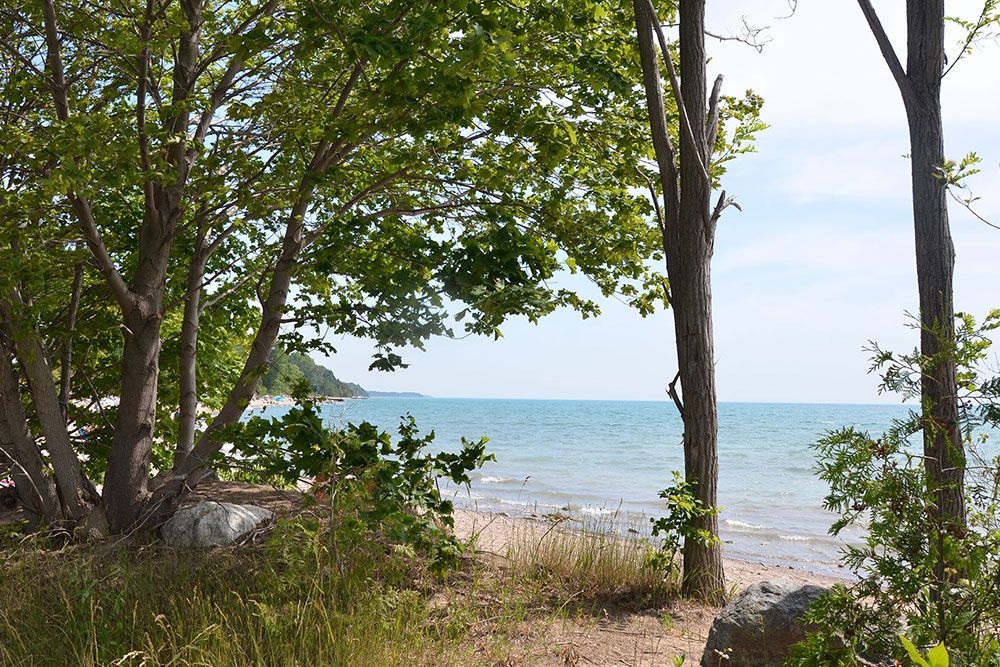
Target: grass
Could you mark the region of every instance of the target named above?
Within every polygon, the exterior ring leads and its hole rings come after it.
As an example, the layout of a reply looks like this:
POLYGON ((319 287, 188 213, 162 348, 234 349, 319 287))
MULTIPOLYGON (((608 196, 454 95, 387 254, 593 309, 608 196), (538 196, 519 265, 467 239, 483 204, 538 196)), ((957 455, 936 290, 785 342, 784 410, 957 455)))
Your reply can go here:
POLYGON ((512 571, 520 576, 535 576, 550 590, 552 599, 565 607, 583 609, 589 613, 607 613, 613 611, 633 611, 661 607, 677 594, 678 582, 674 575, 648 566, 646 560, 648 549, 646 542, 622 536, 629 525, 620 525, 616 516, 580 523, 557 520, 542 533, 532 524, 519 524, 508 548, 507 557, 512 564, 512 571))
POLYGON ((442 578, 431 574, 419 557, 369 539, 332 548, 331 537, 316 521, 302 518, 281 523, 264 545, 194 552, 154 546, 103 544, 52 549, 36 542, 0 549, 0 664, 5 665, 373 665, 446 665, 515 664, 531 642, 540 640, 530 629, 571 614, 600 616, 623 610, 659 607, 675 593, 674 583, 645 566, 641 547, 606 530, 523 529, 501 557, 468 557, 459 569, 442 578))

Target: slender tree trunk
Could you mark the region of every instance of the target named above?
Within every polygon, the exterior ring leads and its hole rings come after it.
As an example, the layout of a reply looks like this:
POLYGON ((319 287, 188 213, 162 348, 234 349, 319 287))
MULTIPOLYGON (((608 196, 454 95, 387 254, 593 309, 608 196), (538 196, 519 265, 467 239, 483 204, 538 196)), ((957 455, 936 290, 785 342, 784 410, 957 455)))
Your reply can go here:
MULTIPOLYGON (((679 284, 671 277, 677 352, 684 402, 684 445, 686 478, 696 483, 695 492, 705 508, 717 507, 717 461, 718 427, 713 328, 711 273, 714 239, 714 226, 710 210, 711 184, 706 175, 711 150, 707 146, 707 94, 704 34, 705 0, 680 0, 680 81, 684 104, 693 136, 680 144, 680 217, 678 221, 679 245, 671 250, 671 264, 681 279, 679 284)), ((694 597, 722 599, 725 586, 720 542, 716 539, 707 544, 697 540, 687 540, 684 545, 683 590, 694 597)), ((698 528, 718 536, 717 517, 714 513, 701 519, 698 528)))
POLYGON ((45 446, 55 473, 59 495, 67 518, 78 519, 87 513, 99 499, 92 483, 84 476, 78 457, 72 446, 59 402, 57 390, 47 356, 34 330, 14 325, 11 329, 19 331, 12 336, 18 361, 25 374, 35 411, 45 439, 45 446))
MULTIPOLYGON (((711 182, 708 174, 714 131, 715 113, 709 113, 708 107, 717 108, 717 90, 710 105, 707 99, 704 38, 704 0, 680 0, 680 89, 672 78, 672 89, 679 112, 681 125, 679 159, 668 132, 658 65, 652 35, 657 19, 648 0, 635 0, 636 24, 651 128, 664 199, 661 223, 674 318, 677 357, 683 397, 685 476, 694 486, 695 492, 704 507, 713 508, 717 506, 717 454, 718 426, 712 318, 711 266, 716 221, 721 208, 713 213, 710 208, 711 182)), ((686 539, 683 550, 683 589, 686 595, 705 600, 720 601, 726 591, 720 543, 686 539)), ((699 519, 696 527, 718 537, 718 518, 713 514, 699 519)), ((663 58, 670 58, 665 42, 660 41, 663 58)))
MULTIPOLYGON (((945 160, 940 92, 944 66, 944 0, 910 0, 907 4, 908 43, 907 71, 913 93, 905 97, 911 147, 911 170, 917 270, 921 324, 921 354, 932 358, 954 339, 953 279, 955 256, 948 216, 946 182, 940 177, 945 160)), ((965 452, 958 422, 957 380, 954 360, 949 359, 936 365, 922 379, 922 396, 924 404, 924 452, 928 477, 938 497, 938 512, 943 521, 964 530, 966 518, 964 495, 965 452)))
POLYGON ((84 262, 78 262, 74 270, 74 280, 71 293, 71 298, 67 315, 65 339, 62 348, 60 363, 60 404, 62 408, 64 417, 68 420, 68 410, 72 387, 72 339, 74 331, 81 297, 84 272, 84 262))
MULTIPOLYGON (((945 161, 940 93, 945 64, 945 0, 907 0, 907 63, 904 69, 870 1, 857 0, 899 90, 906 109, 911 147, 911 175, 921 331, 921 354, 932 358, 954 339, 953 273, 955 258, 948 217, 946 181, 940 178, 945 161)), ((929 488, 938 496, 935 511, 942 525, 951 524, 950 530, 962 532, 967 524, 964 491, 965 454, 958 421, 957 378, 954 360, 944 359, 922 376, 923 432, 925 463, 929 488)))
POLYGON ((183 465, 185 459, 193 449, 195 436, 198 402, 197 373, 197 348, 200 319, 201 298, 205 267, 205 261, 202 249, 198 248, 189 268, 181 332, 181 346, 179 366, 179 376, 180 394, 178 440, 173 464, 175 468, 183 465))

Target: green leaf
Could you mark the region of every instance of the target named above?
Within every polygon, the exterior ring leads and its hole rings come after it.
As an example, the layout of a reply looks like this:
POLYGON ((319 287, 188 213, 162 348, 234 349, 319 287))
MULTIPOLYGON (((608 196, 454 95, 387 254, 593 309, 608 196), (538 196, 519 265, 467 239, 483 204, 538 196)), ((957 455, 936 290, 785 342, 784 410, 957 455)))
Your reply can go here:
POLYGON ((919 652, 915 645, 903 635, 899 635, 899 638, 906 650, 911 660, 920 667, 931 667, 930 663, 920 656, 919 652))
POLYGON ((927 655, 927 661, 931 667, 949 667, 949 655, 947 650, 943 643, 939 643, 929 651, 927 655))

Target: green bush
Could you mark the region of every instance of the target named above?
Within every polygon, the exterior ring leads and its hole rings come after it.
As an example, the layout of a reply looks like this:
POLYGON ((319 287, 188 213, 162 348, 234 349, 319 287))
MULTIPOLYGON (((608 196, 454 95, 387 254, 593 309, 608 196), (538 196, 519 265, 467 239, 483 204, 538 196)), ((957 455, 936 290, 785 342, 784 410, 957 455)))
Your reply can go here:
POLYGON ((457 486, 470 483, 469 473, 495 457, 485 454, 486 437, 472 443, 463 438, 459 452, 427 453, 435 433, 421 436, 411 415, 402 419, 396 439, 369 423, 350 424, 343 430, 329 428, 312 402, 300 397, 297 405, 278 418, 253 417, 232 432, 234 463, 246 473, 290 485, 307 480, 312 486, 311 499, 323 508, 337 544, 353 544, 377 534, 382 541, 402 549, 411 549, 429 557, 433 566, 440 570, 454 563, 462 548, 453 535, 453 502, 442 497, 438 481, 444 479, 457 486))
POLYGON ((678 472, 673 471, 674 484, 659 492, 659 496, 665 503, 666 515, 651 518, 652 528, 651 533, 654 538, 660 538, 655 547, 649 551, 646 557, 647 565, 666 573, 669 578, 676 578, 680 575, 677 557, 680 553, 685 541, 692 540, 707 544, 717 541, 718 537, 707 530, 698 527, 700 520, 718 513, 719 509, 715 507, 705 507, 695 493, 694 484, 686 479, 678 472))
MULTIPOLYGON (((1000 462, 985 431, 1000 426, 1000 378, 983 377, 990 343, 987 334, 1000 326, 1000 311, 994 311, 980 328, 969 316, 961 316, 955 340, 942 347, 958 367, 962 429, 968 464, 964 489, 968 514, 965 528, 935 511, 936 490, 929 486, 918 441, 924 424, 920 413, 913 411, 878 438, 850 427, 830 433, 817 444, 819 477, 830 485, 825 506, 841 515, 830 530, 835 536, 852 524, 868 529, 863 542, 844 546, 843 564, 860 578, 856 584, 838 587, 810 611, 808 618, 817 627, 795 651, 791 665, 853 665, 863 658, 913 660, 896 637, 905 634, 917 646, 928 648, 943 642, 948 648, 952 665, 1000 665, 1000 657, 989 649, 1000 635, 1000 462)), ((883 371, 883 389, 902 392, 904 396, 919 396, 919 381, 929 365, 941 362, 915 353, 898 356, 874 346, 874 368, 883 371)))

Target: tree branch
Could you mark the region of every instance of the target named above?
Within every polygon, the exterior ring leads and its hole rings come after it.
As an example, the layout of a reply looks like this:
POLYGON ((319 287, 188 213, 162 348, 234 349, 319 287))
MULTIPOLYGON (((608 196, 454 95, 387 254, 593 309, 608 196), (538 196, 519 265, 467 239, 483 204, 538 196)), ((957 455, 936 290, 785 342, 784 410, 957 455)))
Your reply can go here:
POLYGON ((684 413, 684 407, 680 397, 676 390, 676 384, 680 379, 680 371, 678 371, 673 380, 670 382, 666 391, 673 401, 683 421, 684 413))
POLYGON ((961 49, 955 58, 941 75, 943 79, 958 63, 966 54, 973 43, 982 30, 998 17, 990 14, 990 8, 996 5, 990 0, 985 0, 983 9, 974 27, 969 30, 964 41, 961 49))
POLYGON ((905 101, 909 103, 915 98, 912 84, 895 51, 870 0, 858 0, 859 5, 867 21, 872 33, 905 101))
MULTIPOLYGON (((87 199, 70 190, 67 195, 83 230, 86 241, 97 261, 105 278, 123 309, 130 307, 133 301, 131 292, 115 266, 105 245, 95 222, 91 205, 87 199)), ((64 122, 68 120, 70 111, 67 94, 67 86, 61 52, 56 14, 53 0, 42 0, 47 54, 47 63, 50 73, 50 86, 58 120, 64 122)))
POLYGON ((65 337, 60 362, 60 404, 63 411, 64 418, 68 418, 68 409, 71 392, 72 372, 71 366, 72 360, 72 342, 81 296, 84 271, 84 265, 82 261, 77 263, 74 269, 74 280, 71 293, 71 298, 67 314, 65 337))
POLYGON ((720 74, 715 80, 709 101, 707 128, 706 126, 707 136, 706 146, 709 160, 714 152, 714 148, 716 143, 719 123, 719 103, 722 85, 724 76, 720 74))
POLYGON ((709 174, 691 125, 687 108, 684 101, 680 85, 672 59, 667 41, 655 11, 652 0, 645 0, 645 8, 655 32, 663 58, 666 63, 671 87, 681 120, 681 136, 688 141, 692 149, 692 154, 698 157, 698 165, 705 179, 710 180, 709 174))

